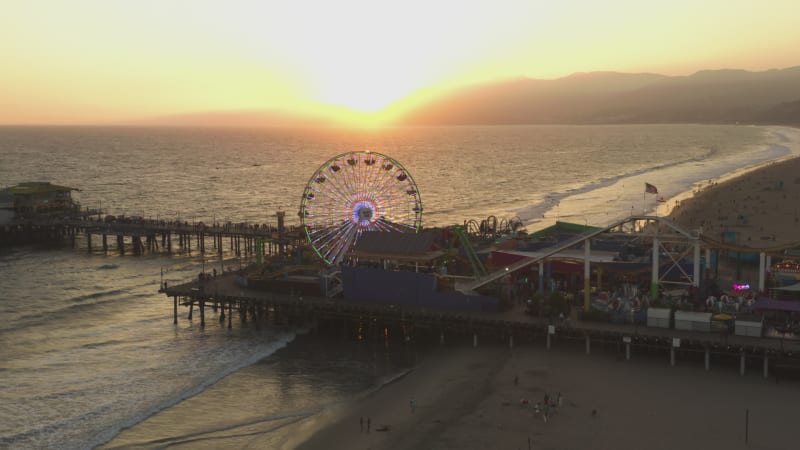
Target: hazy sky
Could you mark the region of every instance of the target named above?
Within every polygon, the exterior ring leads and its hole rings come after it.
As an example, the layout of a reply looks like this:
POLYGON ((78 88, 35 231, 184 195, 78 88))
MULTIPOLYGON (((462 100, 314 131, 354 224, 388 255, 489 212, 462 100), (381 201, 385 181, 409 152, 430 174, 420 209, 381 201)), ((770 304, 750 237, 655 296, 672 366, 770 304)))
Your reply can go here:
POLYGON ((421 91, 510 77, 557 78, 576 72, 605 70, 686 75, 702 69, 734 68, 761 70, 800 65, 800 3, 796 0, 495 0, 476 1, 410 0, 331 1, 273 0, 178 1, 160 0, 3 0, 0 9, 0 123, 94 123, 200 111, 255 109, 325 110, 328 105, 370 113, 421 91))

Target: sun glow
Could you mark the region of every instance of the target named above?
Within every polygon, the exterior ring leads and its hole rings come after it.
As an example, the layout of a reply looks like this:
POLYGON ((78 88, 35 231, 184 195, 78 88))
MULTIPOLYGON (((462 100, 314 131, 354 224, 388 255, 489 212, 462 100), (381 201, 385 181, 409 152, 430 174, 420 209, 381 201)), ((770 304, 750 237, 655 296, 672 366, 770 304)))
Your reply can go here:
POLYGON ((359 124, 385 123, 399 110, 436 91, 479 82, 520 77, 553 78, 595 70, 688 74, 695 70, 732 67, 755 71, 797 65, 796 43, 800 41, 800 27, 795 27, 796 0, 728 0, 649 2, 634 0, 609 0, 605 2, 534 0, 454 0, 386 2, 360 0, 275 2, 259 0, 173 0, 74 0, 67 2, 29 1, 4 4, 0 25, 0 62, 0 123, 93 123, 194 112, 251 110, 307 112, 359 124))

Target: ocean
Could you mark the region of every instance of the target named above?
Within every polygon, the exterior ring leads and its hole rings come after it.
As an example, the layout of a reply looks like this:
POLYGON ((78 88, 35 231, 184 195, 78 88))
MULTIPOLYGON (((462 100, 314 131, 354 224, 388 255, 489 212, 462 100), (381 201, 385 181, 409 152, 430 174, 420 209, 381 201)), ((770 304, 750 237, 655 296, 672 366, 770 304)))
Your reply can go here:
MULTIPOLYGON (((8 186, 27 181, 47 181, 80 189, 72 194, 84 206, 117 215, 123 214, 168 220, 276 224, 275 211, 286 211, 289 224, 296 224, 301 195, 315 169, 332 157, 353 150, 373 150, 393 157, 413 175, 424 205, 423 226, 443 226, 471 220, 519 218, 531 232, 559 220, 591 225, 605 225, 636 212, 661 213, 702 186, 773 161, 800 155, 800 130, 777 127, 681 125, 400 127, 368 129, 304 128, 224 129, 78 127, 0 127, 0 185, 8 186), (645 182, 656 186, 664 204, 644 192, 645 182)), ((298 330, 238 324, 229 330, 211 317, 203 330, 181 310, 178 325, 172 325, 172 301, 157 292, 162 279, 172 283, 187 281, 205 264, 220 264, 217 256, 196 253, 125 255, 88 251, 81 236, 74 246, 23 246, 0 250, 0 409, 0 448, 62 449, 107 448, 245 448, 254 439, 276 448, 291 448, 324 417, 413 368, 419 349, 360 341, 351 336, 321 339, 298 330)), ((225 253, 223 265, 239 262, 234 254, 225 253)))

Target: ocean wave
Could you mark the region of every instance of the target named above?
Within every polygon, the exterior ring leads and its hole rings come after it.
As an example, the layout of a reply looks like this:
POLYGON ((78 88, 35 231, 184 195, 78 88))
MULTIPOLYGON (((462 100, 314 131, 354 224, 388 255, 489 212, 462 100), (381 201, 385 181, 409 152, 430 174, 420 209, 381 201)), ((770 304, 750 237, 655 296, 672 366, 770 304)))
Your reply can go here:
POLYGON ((244 368, 256 363, 283 348, 295 339, 296 332, 287 332, 278 335, 276 340, 264 348, 233 364, 222 366, 215 373, 196 385, 182 390, 169 397, 130 417, 122 420, 110 428, 99 433, 92 438, 89 447, 96 447, 110 441, 122 431, 139 423, 158 412, 173 406, 204 391, 225 377, 244 368))
MULTIPOLYGON (((149 447, 168 447, 174 445, 178 445, 232 438, 259 435, 275 431, 320 413, 320 409, 293 413, 274 416, 264 417, 252 420, 231 423, 221 426, 208 428, 201 432, 190 433, 145 441, 141 442, 136 442, 133 446, 138 447, 142 446, 149 447), (231 431, 243 428, 272 423, 273 422, 280 422, 269 428, 253 431, 230 434, 231 431), (225 432, 229 433, 222 436, 213 436, 225 432)), ((109 449, 127 448, 132 445, 124 445, 122 446, 110 446, 109 449)))

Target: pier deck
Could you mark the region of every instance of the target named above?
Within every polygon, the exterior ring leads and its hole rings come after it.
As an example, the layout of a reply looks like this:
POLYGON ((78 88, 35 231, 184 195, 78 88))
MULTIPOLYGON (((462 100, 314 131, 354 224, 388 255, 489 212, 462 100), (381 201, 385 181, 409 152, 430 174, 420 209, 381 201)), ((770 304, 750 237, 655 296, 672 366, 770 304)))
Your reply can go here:
POLYGON ((744 373, 745 364, 762 366, 766 377, 769 365, 800 366, 800 340, 741 336, 717 332, 702 332, 648 327, 642 325, 589 322, 571 318, 569 323, 553 324, 548 320, 525 315, 520 304, 505 312, 466 312, 381 304, 352 302, 338 299, 270 293, 252 289, 237 284, 235 274, 227 273, 203 282, 195 281, 164 288, 161 292, 174 299, 174 322, 178 321, 178 305, 190 306, 190 317, 195 304, 200 307, 201 325, 204 325, 203 310, 211 305, 222 308, 221 322, 227 318, 230 328, 234 307, 244 323, 249 315, 255 321, 271 315, 285 323, 312 323, 323 321, 344 323, 344 328, 352 330, 375 326, 403 334, 405 339, 414 339, 416 335, 439 336, 443 343, 446 336, 472 336, 474 345, 478 345, 478 339, 501 340, 512 346, 516 343, 545 342, 548 348, 570 342, 574 345, 585 343, 586 352, 590 354, 592 345, 611 350, 630 359, 632 353, 660 353, 669 354, 671 364, 675 365, 675 359, 702 359, 705 353, 705 365, 708 370, 711 357, 733 361, 740 360, 740 370, 744 373), (674 338, 680 339, 680 346, 674 347, 674 338))

